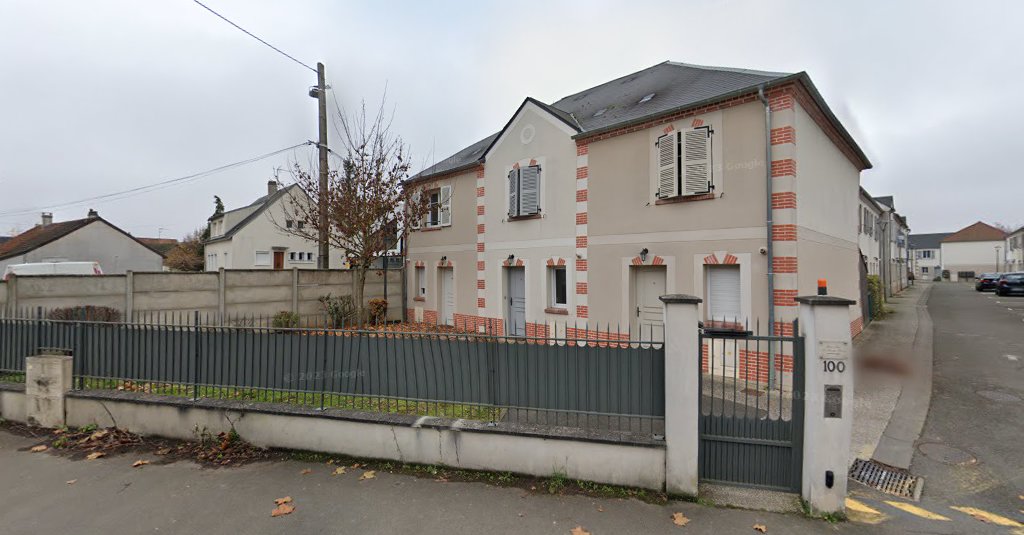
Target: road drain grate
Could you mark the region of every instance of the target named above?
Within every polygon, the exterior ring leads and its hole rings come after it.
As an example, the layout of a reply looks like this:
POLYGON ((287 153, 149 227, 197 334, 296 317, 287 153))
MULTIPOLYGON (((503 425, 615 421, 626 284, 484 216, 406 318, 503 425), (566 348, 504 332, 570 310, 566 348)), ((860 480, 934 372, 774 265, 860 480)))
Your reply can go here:
POLYGON ((923 486, 923 479, 911 475, 908 471, 892 467, 870 460, 856 459, 849 471, 849 478, 889 494, 916 500, 920 498, 921 487, 923 486))

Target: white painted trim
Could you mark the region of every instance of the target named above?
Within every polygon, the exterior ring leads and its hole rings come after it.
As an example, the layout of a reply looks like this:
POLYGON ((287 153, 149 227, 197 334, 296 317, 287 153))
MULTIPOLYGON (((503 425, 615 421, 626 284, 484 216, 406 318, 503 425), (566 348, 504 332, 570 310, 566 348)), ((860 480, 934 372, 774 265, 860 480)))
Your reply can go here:
POLYGON ((532 240, 520 241, 488 241, 486 247, 488 252, 512 249, 522 249, 541 248, 562 247, 575 248, 575 236, 566 238, 556 238, 532 240))

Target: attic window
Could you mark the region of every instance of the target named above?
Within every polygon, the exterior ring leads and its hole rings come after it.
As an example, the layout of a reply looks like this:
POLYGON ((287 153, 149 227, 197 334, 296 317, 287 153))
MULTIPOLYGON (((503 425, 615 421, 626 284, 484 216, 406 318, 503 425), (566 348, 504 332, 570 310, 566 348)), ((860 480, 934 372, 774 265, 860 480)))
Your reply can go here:
POLYGON ((655 94, 656 93, 652 93, 645 95, 638 103, 638 104, 642 104, 647 102, 654 98, 655 94))
POLYGON ((604 114, 607 110, 607 108, 602 108, 595 113, 593 117, 598 117, 604 114))

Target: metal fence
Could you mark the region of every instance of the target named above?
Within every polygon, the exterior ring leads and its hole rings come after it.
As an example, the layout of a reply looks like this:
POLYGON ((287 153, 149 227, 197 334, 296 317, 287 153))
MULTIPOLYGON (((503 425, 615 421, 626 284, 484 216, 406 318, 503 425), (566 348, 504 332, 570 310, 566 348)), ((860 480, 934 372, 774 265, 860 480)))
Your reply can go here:
POLYGON ((16 379, 24 370, 24 358, 45 347, 69 350, 73 356, 76 389, 115 389, 176 396, 290 403, 325 409, 330 408, 621 431, 645 435, 664 434, 664 348, 661 340, 629 340, 584 330, 552 329, 554 336, 516 337, 470 332, 430 332, 423 324, 373 326, 361 328, 280 328, 257 322, 224 321, 195 314, 154 314, 128 322, 49 319, 43 310, 0 319, 0 376, 16 379))

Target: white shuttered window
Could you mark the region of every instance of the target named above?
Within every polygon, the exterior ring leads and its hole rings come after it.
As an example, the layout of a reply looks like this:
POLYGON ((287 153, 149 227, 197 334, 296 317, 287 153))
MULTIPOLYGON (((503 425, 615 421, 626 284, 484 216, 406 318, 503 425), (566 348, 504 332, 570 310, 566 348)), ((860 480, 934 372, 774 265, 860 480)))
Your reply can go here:
POLYGON ((509 217, 536 215, 540 212, 540 206, 541 170, 540 166, 534 165, 511 170, 508 176, 509 184, 509 217))
POLYGON ((678 133, 674 132, 660 137, 658 141, 658 198, 665 198, 676 197, 679 193, 679 172, 677 151, 678 149, 678 133))
POLYGON ((712 130, 708 127, 701 127, 668 134, 658 137, 657 146, 658 182, 657 197, 662 199, 685 195, 696 195, 709 193, 714 190, 712 155, 712 130))
POLYGON ((708 298, 708 317, 713 321, 730 322, 742 322, 741 311, 740 273, 739 266, 733 265, 722 265, 718 266, 706 266, 707 274, 708 298))

